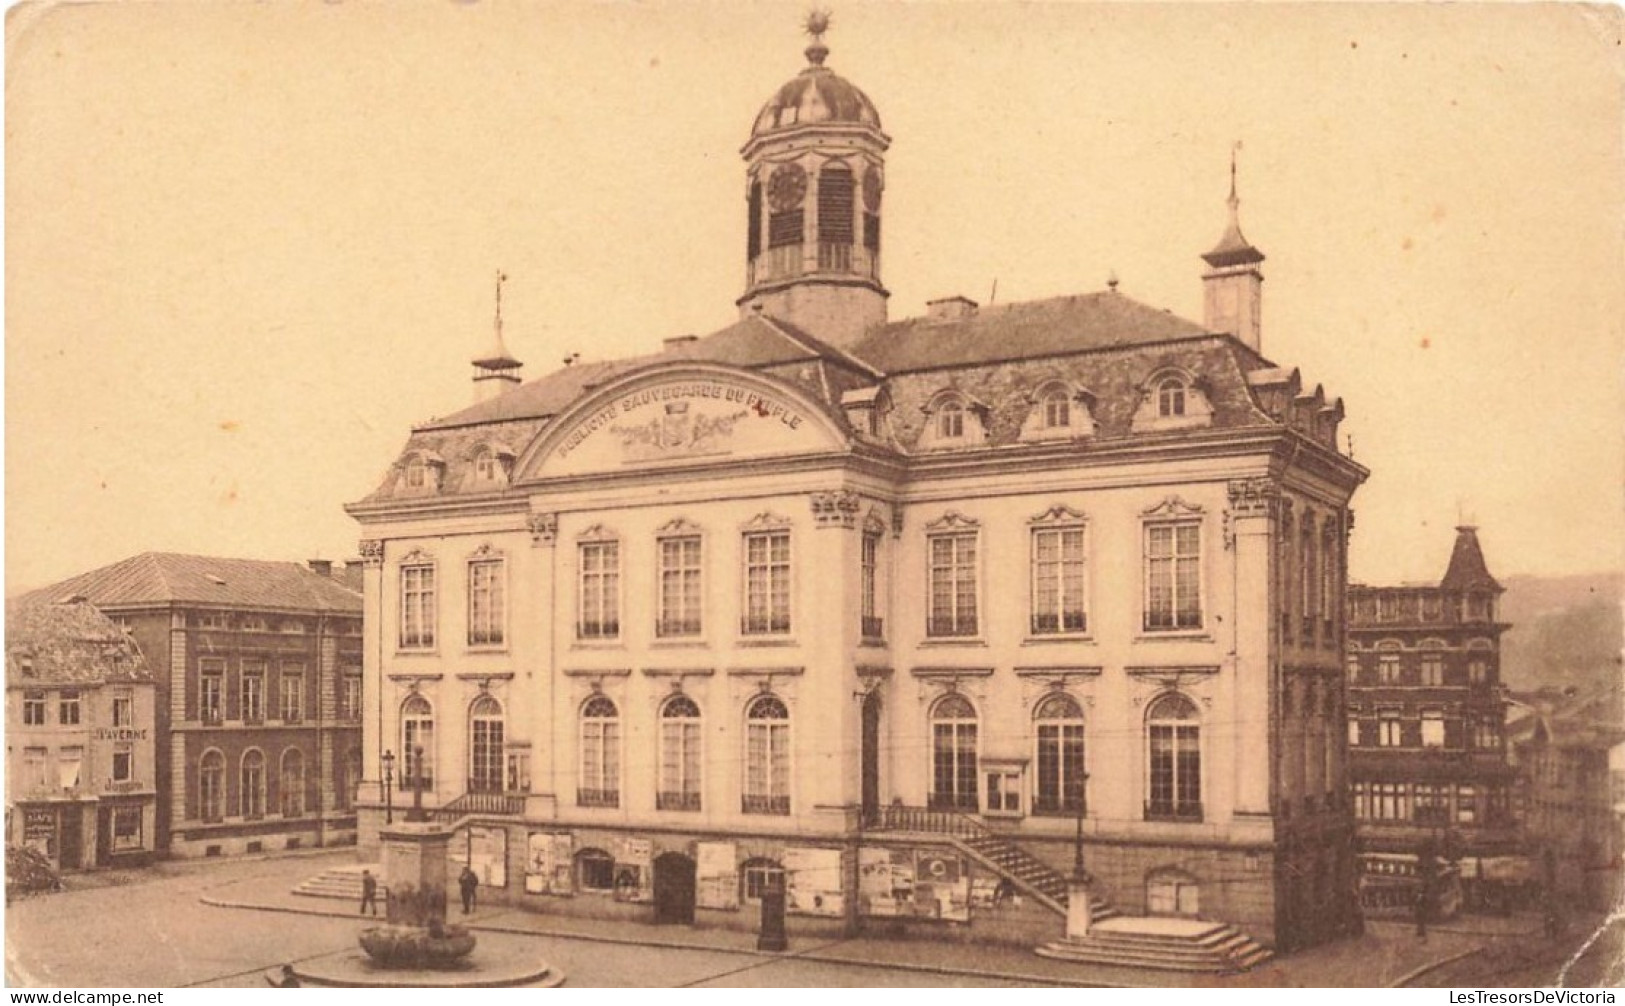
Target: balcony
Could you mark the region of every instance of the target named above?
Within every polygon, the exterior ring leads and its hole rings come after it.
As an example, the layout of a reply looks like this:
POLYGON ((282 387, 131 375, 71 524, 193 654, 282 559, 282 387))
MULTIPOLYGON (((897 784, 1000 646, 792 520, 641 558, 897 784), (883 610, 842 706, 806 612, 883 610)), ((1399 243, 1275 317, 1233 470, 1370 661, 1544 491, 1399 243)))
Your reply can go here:
POLYGON ((964 618, 931 617, 927 622, 927 636, 933 638, 972 637, 977 636, 978 626, 977 619, 973 616, 964 618))
POLYGON ((224 721, 223 710, 219 708, 206 708, 200 711, 200 720, 204 725, 211 726, 218 726, 222 725, 224 721))
POLYGON ((967 793, 932 793, 927 796, 927 810, 950 810, 971 813, 976 813, 979 809, 979 799, 976 792, 967 793))
POLYGON ((657 793, 657 809, 665 811, 687 811, 691 812, 701 810, 701 798, 699 793, 689 792, 672 792, 662 791, 657 793))
POLYGON ((790 799, 788 795, 755 795, 747 794, 742 796, 741 810, 746 814, 788 815, 790 811, 790 799))
POLYGON ((861 616, 861 630, 862 638, 866 640, 884 640, 884 620, 877 616, 861 616))
POLYGON ((615 639, 619 637, 619 620, 610 620, 595 620, 578 622, 576 628, 577 638, 583 640, 600 640, 615 639))
POLYGON ((1144 806, 1144 820, 1189 823, 1196 823, 1203 821, 1203 807, 1200 802, 1190 801, 1179 802, 1161 801, 1147 801, 1144 806))
POLYGON ((617 808, 619 804, 619 790, 611 789, 577 788, 577 806, 585 808, 617 808))
POLYGON ((668 638, 696 637, 701 634, 701 622, 699 618, 689 619, 662 619, 657 621, 656 628, 656 636, 663 639, 668 638))
POLYGON ((1087 628, 1086 615, 1081 611, 1066 611, 1058 613, 1054 612, 1033 614, 1030 623, 1030 630, 1032 635, 1047 635, 1085 632, 1087 628))
POLYGON ((747 616, 741 619, 741 635, 781 635, 788 634, 790 630, 790 619, 787 613, 770 615, 747 616))
POLYGON ((1059 798, 1052 796, 1039 795, 1033 802, 1032 813, 1035 816, 1074 818, 1087 813, 1084 801, 1076 795, 1059 798))

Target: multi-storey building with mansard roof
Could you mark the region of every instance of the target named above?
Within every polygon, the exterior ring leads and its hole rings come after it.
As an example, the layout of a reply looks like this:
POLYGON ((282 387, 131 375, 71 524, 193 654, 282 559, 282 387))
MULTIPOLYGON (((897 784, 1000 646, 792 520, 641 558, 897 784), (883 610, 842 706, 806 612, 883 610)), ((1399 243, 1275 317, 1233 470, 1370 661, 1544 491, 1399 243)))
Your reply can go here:
POLYGON ((1115 290, 985 308, 960 296, 932 302, 925 317, 889 322, 881 268, 885 195, 888 137, 873 101, 825 66, 828 50, 815 38, 805 67, 757 114, 745 146, 745 282, 736 320, 707 336, 671 339, 647 357, 575 364, 527 383, 500 339, 476 360, 476 404, 413 430, 383 483, 348 510, 362 525, 367 625, 362 851, 415 794, 437 819, 468 831, 452 847, 475 862, 490 896, 547 911, 755 926, 750 904, 768 884, 786 885, 794 927, 929 926, 944 934, 1034 941, 1057 936, 1078 844, 1103 910, 1227 921, 1280 950, 1332 938, 1354 915, 1351 809, 1346 798, 1342 613, 1350 497, 1367 473, 1336 448, 1342 404, 1263 354, 1260 319, 1261 255, 1241 234, 1232 187, 1228 228, 1204 257, 1205 319, 1189 322, 1115 290))

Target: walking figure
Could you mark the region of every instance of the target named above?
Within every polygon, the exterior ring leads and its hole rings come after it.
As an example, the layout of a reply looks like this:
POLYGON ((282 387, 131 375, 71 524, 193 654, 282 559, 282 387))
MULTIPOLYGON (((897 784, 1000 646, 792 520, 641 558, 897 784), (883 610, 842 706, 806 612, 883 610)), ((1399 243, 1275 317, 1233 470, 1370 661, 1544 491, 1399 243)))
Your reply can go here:
POLYGON ((367 914, 370 907, 372 915, 377 916, 378 912, 376 903, 377 885, 377 880, 368 870, 364 869, 362 875, 362 891, 360 909, 360 914, 367 914))
POLYGON ((1427 920, 1429 905, 1429 900, 1427 888, 1423 886, 1418 888, 1414 902, 1415 924, 1415 935, 1424 942, 1427 940, 1427 920))
POLYGON ((475 908, 476 892, 479 882, 477 877, 471 867, 465 865, 459 877, 459 886, 461 894, 463 914, 468 914, 475 908))

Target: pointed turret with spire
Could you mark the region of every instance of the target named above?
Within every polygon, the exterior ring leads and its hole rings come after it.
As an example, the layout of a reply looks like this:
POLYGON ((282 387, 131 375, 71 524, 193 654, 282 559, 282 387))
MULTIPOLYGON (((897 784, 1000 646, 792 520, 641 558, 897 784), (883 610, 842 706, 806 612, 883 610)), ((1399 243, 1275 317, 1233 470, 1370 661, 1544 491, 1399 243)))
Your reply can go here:
POLYGON ((1457 536, 1447 570, 1440 584, 1441 588, 1452 591, 1471 592, 1502 593, 1504 589, 1489 571, 1476 532, 1476 526, 1464 524, 1456 528, 1457 536))
POLYGON ((1204 324, 1211 332, 1231 334, 1253 350, 1261 352, 1261 286, 1263 277, 1258 267, 1265 259, 1264 255, 1247 241, 1240 230, 1236 154, 1240 147, 1239 141, 1232 149, 1231 160, 1228 225, 1218 244, 1202 257, 1210 269, 1204 275, 1204 324))
POLYGON ((495 309, 493 339, 486 351, 472 361, 475 368, 474 383, 476 404, 494 398, 519 385, 521 362, 513 357, 506 347, 503 339, 502 304, 502 286, 508 277, 498 269, 496 276, 495 309))

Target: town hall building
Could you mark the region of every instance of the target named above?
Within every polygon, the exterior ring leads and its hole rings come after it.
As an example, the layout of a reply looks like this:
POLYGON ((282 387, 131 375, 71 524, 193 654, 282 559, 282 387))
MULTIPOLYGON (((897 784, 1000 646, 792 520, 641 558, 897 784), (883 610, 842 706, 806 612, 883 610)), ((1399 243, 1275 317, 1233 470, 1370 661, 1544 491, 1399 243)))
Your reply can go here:
POLYGON ((484 897, 550 912, 753 927, 762 892, 784 890, 793 929, 900 929, 1033 942, 1060 934, 1074 862, 1090 873, 1098 912, 1221 920, 1282 951, 1343 933, 1357 911, 1346 757, 1343 611, 1351 495, 1368 473, 1336 448, 1343 404, 1263 353, 1260 253, 1241 235, 1233 179, 1227 228, 1204 260, 1205 317, 1195 323, 1108 290, 991 307, 958 296, 932 302, 925 317, 890 321, 881 263, 889 138, 874 102, 826 65, 828 50, 815 33, 805 68, 771 95, 744 143, 744 286, 732 324, 637 358, 573 364, 528 383, 501 338, 475 361, 476 404, 414 429, 381 485, 347 509, 360 524, 365 572, 362 856, 377 854, 379 827, 419 799, 430 817, 460 829, 452 847, 481 873, 484 897))

